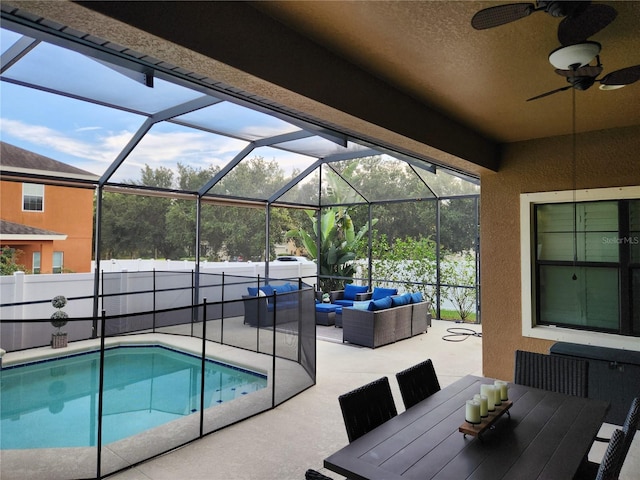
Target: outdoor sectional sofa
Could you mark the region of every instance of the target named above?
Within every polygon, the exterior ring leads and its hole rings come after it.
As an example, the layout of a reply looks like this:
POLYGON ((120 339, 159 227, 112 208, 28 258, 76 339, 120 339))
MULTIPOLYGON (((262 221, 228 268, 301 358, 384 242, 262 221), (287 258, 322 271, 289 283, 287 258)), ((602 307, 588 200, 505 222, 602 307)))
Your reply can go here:
POLYGON ((426 332, 427 328, 431 324, 430 303, 421 299, 421 297, 416 295, 411 303, 399 299, 411 294, 391 296, 386 300, 370 301, 367 309, 363 309, 358 302, 351 307, 343 307, 342 314, 343 341, 362 346, 373 348, 392 343, 426 332))
POLYGON ((276 319, 275 321, 276 325, 297 321, 299 316, 299 296, 297 292, 298 286, 291 283, 276 286, 266 285, 259 287, 248 287, 248 295, 243 295, 244 313, 244 323, 253 326, 265 327, 274 325, 274 291, 277 297, 275 300, 276 319))

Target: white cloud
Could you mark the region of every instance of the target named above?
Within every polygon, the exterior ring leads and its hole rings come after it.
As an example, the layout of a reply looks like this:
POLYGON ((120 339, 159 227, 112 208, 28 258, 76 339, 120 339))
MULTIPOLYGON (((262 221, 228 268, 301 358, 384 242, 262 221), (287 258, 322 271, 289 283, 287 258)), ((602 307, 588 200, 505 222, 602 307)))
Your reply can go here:
POLYGON ((65 155, 70 155, 83 160, 92 160, 103 163, 113 161, 115 151, 105 151, 104 146, 97 145, 70 137, 61 132, 45 126, 27 124, 21 121, 2 118, 1 122, 3 135, 8 135, 27 142, 45 147, 60 152, 65 155))

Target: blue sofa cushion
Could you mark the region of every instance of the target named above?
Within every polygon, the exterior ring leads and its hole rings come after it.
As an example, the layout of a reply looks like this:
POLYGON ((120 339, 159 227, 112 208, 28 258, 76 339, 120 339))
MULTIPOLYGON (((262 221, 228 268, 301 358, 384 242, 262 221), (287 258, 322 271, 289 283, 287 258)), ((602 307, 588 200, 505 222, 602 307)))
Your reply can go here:
POLYGON ((397 289, 391 288, 387 288, 375 287, 372 294, 372 300, 378 300, 389 296, 397 295, 397 289))
POLYGON ((368 292, 368 286, 361 286, 350 284, 346 284, 343 295, 343 299, 352 301, 356 299, 356 294, 368 292))
POLYGON ((298 289, 295 286, 290 283, 286 283, 282 285, 278 285, 274 287, 273 288, 274 291, 279 294, 293 291, 298 289))
POLYGON ((274 290, 272 286, 270 285, 265 285, 261 287, 260 286, 260 290, 264 292, 266 296, 272 296, 274 292, 274 290))
POLYGON ((367 300, 365 301, 354 301, 352 305, 352 308, 363 310, 367 310, 371 301, 367 300))
POLYGON ((353 306, 354 301, 352 300, 336 299, 333 303, 337 305, 346 306, 348 307, 353 306))
POLYGON ((317 305, 316 303, 316 311, 319 312, 325 312, 329 313, 330 312, 334 312, 339 308, 337 305, 331 304, 322 303, 318 303, 317 305))
POLYGON ((392 300, 390 296, 388 296, 377 300, 373 300, 369 302, 368 310, 372 311, 376 311, 390 308, 392 305, 392 300))
POLYGON ((404 295, 397 295, 391 296, 392 304, 393 307, 405 305, 408 305, 411 301, 411 296, 406 294, 402 294, 404 295))
POLYGON ((414 303, 419 303, 423 301, 423 297, 421 292, 416 292, 411 294, 411 302, 414 303))
POLYGON ((264 285, 264 286, 257 288, 259 287, 249 287, 247 288, 248 292, 249 295, 254 296, 258 296, 260 290, 261 291, 267 296, 269 296, 273 295, 274 289, 272 286, 268 285, 264 285))

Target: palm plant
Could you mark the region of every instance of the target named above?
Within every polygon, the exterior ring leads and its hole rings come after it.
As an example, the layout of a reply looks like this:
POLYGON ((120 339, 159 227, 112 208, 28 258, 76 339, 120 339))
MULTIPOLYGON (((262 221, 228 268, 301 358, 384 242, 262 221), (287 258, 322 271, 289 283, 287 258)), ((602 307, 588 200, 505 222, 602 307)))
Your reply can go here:
MULTIPOLYGON (((301 242, 308 254, 318 262, 320 277, 320 289, 324 292, 343 288, 345 283, 351 283, 355 268, 352 262, 356 257, 356 251, 358 243, 368 231, 370 225, 365 225, 356 233, 354 225, 346 207, 332 207, 325 210, 320 217, 320 226, 317 220, 315 211, 309 210, 305 211, 311 220, 313 227, 312 234, 301 227, 287 232, 287 237, 297 239, 301 242), (320 229, 320 239, 318 252, 318 225, 320 229)), ((372 226, 376 224, 378 219, 373 219, 372 226)))

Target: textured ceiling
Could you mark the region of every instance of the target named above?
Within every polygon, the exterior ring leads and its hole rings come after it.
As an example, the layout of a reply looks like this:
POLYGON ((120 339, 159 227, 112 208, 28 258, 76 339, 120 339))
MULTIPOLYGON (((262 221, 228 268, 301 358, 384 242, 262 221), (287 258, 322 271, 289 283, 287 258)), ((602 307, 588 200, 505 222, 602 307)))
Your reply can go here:
MULTIPOLYGON (((471 28, 470 21, 475 12, 499 2, 450 1, 282 1, 253 3, 256 8, 331 51, 413 97, 499 142, 510 142, 571 133, 572 89, 531 102, 525 99, 566 85, 566 80, 556 74, 548 61, 548 54, 559 46, 556 29, 561 20, 539 11, 526 18, 493 29, 478 31, 471 28)), ((588 90, 576 92, 577 131, 589 131, 640 124, 640 81, 620 90, 600 91, 597 84, 588 90)), ((590 39, 602 43, 601 61, 604 68, 603 74, 640 63, 640 1, 598 2, 612 5, 619 12, 616 20, 590 39)))

